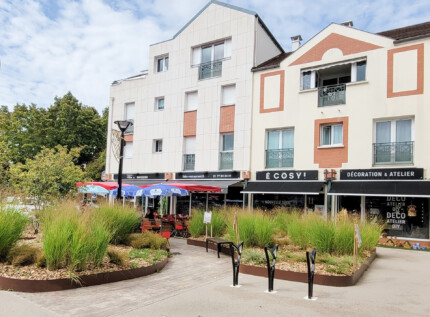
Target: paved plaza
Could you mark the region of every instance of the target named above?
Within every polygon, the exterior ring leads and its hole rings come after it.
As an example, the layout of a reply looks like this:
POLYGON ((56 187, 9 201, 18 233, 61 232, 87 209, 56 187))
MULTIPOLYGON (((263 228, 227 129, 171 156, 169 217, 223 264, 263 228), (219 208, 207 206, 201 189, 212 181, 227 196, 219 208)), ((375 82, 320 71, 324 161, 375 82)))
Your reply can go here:
POLYGON ((275 280, 275 294, 264 293, 267 288, 267 279, 243 274, 239 275, 239 288, 230 287, 232 280, 231 258, 223 255, 218 259, 214 250, 207 253, 203 248, 186 245, 186 241, 181 239, 171 239, 173 255, 168 264, 162 272, 145 277, 115 283, 58 292, 40 293, 24 293, 0 291, 0 316, 203 316, 371 316, 430 316, 430 278, 428 272, 430 252, 377 248, 378 257, 356 286, 340 288, 314 285, 314 295, 319 298, 315 301, 304 300, 307 290, 307 284, 294 282, 275 280))

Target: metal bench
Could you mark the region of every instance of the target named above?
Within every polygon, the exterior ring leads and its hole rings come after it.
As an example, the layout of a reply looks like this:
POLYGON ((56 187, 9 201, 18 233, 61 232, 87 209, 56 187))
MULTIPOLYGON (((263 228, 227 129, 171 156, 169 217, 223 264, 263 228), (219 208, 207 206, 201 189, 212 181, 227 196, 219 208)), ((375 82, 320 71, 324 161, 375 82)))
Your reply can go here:
POLYGON ((206 238, 206 252, 208 252, 208 246, 209 242, 213 243, 217 245, 217 254, 219 259, 220 257, 220 255, 219 254, 221 250, 222 245, 227 245, 229 246, 233 244, 232 242, 224 239, 218 238, 206 238))

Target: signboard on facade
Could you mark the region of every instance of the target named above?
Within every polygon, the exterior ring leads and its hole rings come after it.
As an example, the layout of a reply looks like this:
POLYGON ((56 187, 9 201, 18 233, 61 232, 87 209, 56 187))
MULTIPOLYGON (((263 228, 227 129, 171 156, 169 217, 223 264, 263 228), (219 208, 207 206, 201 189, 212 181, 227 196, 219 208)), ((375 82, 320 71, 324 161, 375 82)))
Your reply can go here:
POLYGON ((296 170, 292 171, 278 170, 271 171, 262 171, 256 172, 256 180, 275 181, 288 181, 309 180, 318 180, 318 170, 296 170))
POLYGON ((240 178, 240 173, 237 171, 231 171, 227 172, 186 172, 176 173, 176 179, 236 179, 240 178))
MULTIPOLYGON (((146 180, 147 179, 164 179, 165 174, 163 173, 147 173, 145 174, 122 174, 122 178, 125 179, 146 180)), ((118 179, 118 174, 114 174, 114 179, 118 179)))
POLYGON ((340 180, 404 180, 419 179, 423 179, 423 168, 402 168, 400 169, 368 169, 346 170, 340 170, 340 180))

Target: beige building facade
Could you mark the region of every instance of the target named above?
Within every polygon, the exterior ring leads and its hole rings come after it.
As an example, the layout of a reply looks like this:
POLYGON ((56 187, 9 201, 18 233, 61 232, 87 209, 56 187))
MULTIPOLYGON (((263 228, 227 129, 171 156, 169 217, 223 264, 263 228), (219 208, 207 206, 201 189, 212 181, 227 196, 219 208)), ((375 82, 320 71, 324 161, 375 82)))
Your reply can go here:
POLYGON ((331 24, 294 52, 285 53, 253 69, 254 76, 251 169, 252 178, 245 190, 250 196, 254 207, 269 208, 276 206, 294 206, 303 207, 333 216, 343 208, 365 219, 385 219, 387 236, 393 236, 429 240, 430 154, 429 138, 430 98, 430 58, 430 23, 374 34, 358 30, 347 24, 331 24))

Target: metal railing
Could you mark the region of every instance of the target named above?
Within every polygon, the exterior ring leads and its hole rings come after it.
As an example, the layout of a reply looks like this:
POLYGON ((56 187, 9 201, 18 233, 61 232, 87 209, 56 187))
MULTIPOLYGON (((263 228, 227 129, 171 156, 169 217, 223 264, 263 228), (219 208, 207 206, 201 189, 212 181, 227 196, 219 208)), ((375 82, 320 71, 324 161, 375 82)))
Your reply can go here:
POLYGON ((294 162, 294 148, 287 148, 289 149, 271 150, 266 150, 266 168, 288 167, 292 167, 294 162))
POLYGON ((232 151, 230 152, 220 152, 220 170, 229 169, 233 169, 233 153, 232 151))
POLYGON ((338 85, 334 85, 319 87, 318 90, 318 106, 321 107, 334 105, 345 104, 346 102, 346 85, 344 84, 336 84, 338 85))
POLYGON ((414 144, 414 141, 404 142, 380 143, 373 143, 374 164, 384 164, 407 163, 413 163, 413 152, 414 144))
POLYGON ((199 80, 220 76, 222 75, 222 61, 212 61, 214 62, 209 62, 200 64, 199 67, 199 80))
POLYGON ((184 166, 183 170, 186 171, 191 171, 195 169, 195 154, 184 154, 184 166))

